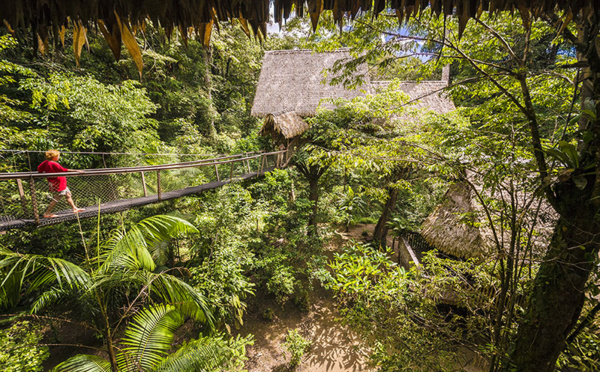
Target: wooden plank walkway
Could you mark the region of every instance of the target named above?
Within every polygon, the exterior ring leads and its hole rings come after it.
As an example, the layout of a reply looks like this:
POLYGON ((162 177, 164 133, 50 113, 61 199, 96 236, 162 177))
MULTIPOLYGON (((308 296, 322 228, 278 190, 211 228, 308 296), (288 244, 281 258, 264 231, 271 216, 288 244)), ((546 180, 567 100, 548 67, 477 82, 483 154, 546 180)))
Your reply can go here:
MULTIPOLYGON (((214 181, 209 183, 183 189, 162 193, 160 201, 157 195, 120 200, 85 207, 85 211, 78 214, 80 219, 97 217, 99 207, 100 209, 100 214, 114 213, 138 207, 160 202, 179 198, 185 196, 200 193, 207 190, 212 190, 233 182, 246 180, 263 176, 265 172, 271 171, 276 167, 272 167, 263 169, 263 173, 253 172, 234 177, 233 180, 214 181)), ((77 215, 68 210, 54 212, 59 217, 51 218, 41 218, 38 227, 52 225, 67 221, 76 220, 77 215)), ((31 226, 36 226, 35 219, 17 219, 6 221, 0 221, 0 231, 31 226)))

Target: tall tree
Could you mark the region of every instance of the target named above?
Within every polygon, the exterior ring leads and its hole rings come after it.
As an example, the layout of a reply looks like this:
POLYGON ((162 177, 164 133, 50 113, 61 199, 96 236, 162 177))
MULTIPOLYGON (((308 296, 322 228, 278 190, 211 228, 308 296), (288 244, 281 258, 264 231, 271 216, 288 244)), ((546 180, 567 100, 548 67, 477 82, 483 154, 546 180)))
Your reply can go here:
POLYGON ((345 44, 354 46, 358 61, 383 61, 383 66, 411 52, 410 45, 419 45, 412 53, 436 55, 442 64, 452 62, 464 72, 455 82, 455 97, 470 105, 483 105, 489 112, 474 118, 482 127, 489 123, 506 122, 507 135, 516 128, 527 145, 531 161, 521 167, 534 166, 539 191, 558 213, 558 220, 531 292, 526 310, 507 362, 503 364, 507 370, 529 371, 533 370, 552 371, 567 339, 577 325, 586 296, 588 280, 595 267, 599 249, 600 223, 598 216, 600 208, 600 56, 596 41, 599 35, 597 11, 589 1, 575 12, 562 12, 549 8, 537 13, 541 18, 534 18, 528 8, 522 6, 519 13, 511 17, 503 13, 478 15, 467 24, 469 11, 447 19, 423 17, 413 22, 405 30, 416 30, 415 34, 407 35, 385 21, 358 20, 356 30, 344 37, 345 44), (575 105, 579 105, 579 114, 570 114, 575 105), (572 89, 581 86, 579 94, 572 89), (373 38, 374 33, 385 37, 373 38), (569 120, 576 116, 579 120, 569 120))

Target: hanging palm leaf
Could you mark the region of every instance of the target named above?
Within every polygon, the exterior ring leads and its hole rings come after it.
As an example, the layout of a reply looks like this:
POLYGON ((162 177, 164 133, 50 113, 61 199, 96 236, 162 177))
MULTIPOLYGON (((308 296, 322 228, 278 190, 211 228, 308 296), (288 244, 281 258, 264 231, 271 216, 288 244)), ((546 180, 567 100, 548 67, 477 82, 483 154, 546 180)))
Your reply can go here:
MULTIPOLYGON (((214 371, 223 370, 244 347, 252 342, 251 338, 237 339, 231 342, 226 341, 221 337, 208 337, 197 340, 192 340, 182 346, 174 353, 169 355, 168 350, 172 348, 175 330, 183 324, 183 314, 172 305, 158 304, 144 309, 135 315, 124 333, 116 358, 118 371, 126 372, 143 371, 150 372, 159 371, 163 372, 172 371, 214 371)), ((100 372, 111 371, 110 363, 101 357, 88 355, 77 355, 58 365, 53 371, 58 372, 100 372)))

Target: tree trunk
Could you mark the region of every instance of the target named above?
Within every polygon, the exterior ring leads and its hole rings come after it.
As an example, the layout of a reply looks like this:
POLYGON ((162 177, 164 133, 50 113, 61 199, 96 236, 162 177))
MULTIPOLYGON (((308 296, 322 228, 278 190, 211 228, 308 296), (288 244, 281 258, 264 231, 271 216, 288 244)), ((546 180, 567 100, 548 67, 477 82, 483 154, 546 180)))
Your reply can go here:
POLYGON ((107 351, 109 355, 109 359, 111 367, 111 371, 114 372, 118 372, 118 366, 112 340, 112 337, 109 333, 107 336, 107 351))
POLYGON ((536 277, 526 312, 519 327, 516 342, 510 356, 511 365, 505 370, 516 371, 534 371, 545 372, 554 370, 557 358, 565 347, 565 341, 575 326, 580 315, 585 297, 585 285, 594 266, 594 259, 597 257, 600 237, 600 224, 594 220, 595 208, 584 208, 591 205, 590 201, 586 203, 569 203, 575 206, 569 215, 560 217, 553 236, 549 249, 536 277))
POLYGON ((553 205, 560 216, 553 235, 549 248, 537 274, 526 311, 521 321, 509 361, 505 366, 505 371, 553 371, 558 357, 565 347, 565 342, 570 333, 575 329, 585 298, 585 287, 598 255, 600 244, 600 221, 597 216, 600 210, 600 57, 594 44, 598 36, 598 28, 581 21, 578 28, 577 58, 585 66, 581 74, 584 78, 581 95, 582 109, 595 110, 593 115, 582 115, 579 124, 580 131, 591 136, 585 141, 580 141, 578 149, 578 167, 560 174, 561 180, 553 187, 555 198, 553 205))
POLYGON ((308 228, 308 234, 316 234, 317 230, 317 221, 318 203, 319 195, 318 184, 321 177, 327 170, 329 166, 321 166, 316 164, 308 165, 302 162, 296 162, 294 164, 300 172, 307 180, 309 183, 309 199, 312 203, 312 211, 309 217, 308 228))
POLYGON ((398 189, 394 187, 388 187, 388 197, 380 217, 374 231, 373 238, 376 244, 378 244, 383 247, 387 246, 387 236, 389 229, 388 222, 391 215, 394 211, 397 201, 398 189))

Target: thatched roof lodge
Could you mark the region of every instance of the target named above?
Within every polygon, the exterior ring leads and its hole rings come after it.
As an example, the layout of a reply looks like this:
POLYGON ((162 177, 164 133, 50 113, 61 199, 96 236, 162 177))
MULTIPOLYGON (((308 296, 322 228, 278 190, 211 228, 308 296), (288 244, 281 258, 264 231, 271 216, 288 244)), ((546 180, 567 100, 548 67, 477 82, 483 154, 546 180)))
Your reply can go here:
POLYGON ((447 254, 461 258, 470 258, 480 256, 488 252, 491 246, 485 235, 485 231, 481 228, 477 216, 477 209, 472 189, 466 183, 458 182, 450 186, 441 203, 423 222, 421 234, 430 245, 447 254))
MULTIPOLYGON (((324 70, 332 68, 337 61, 351 61, 351 56, 347 50, 340 50, 331 52, 317 53, 307 50, 280 50, 266 52, 264 57, 251 114, 258 117, 265 117, 270 114, 277 116, 284 113, 293 112, 302 117, 315 116, 317 107, 323 99, 342 98, 351 99, 364 94, 360 89, 349 90, 340 85, 330 85, 331 77, 324 78, 324 70)), ((367 74, 367 65, 359 66, 358 73, 367 74)), ((333 107, 333 105, 325 103, 325 107, 333 107)))
MULTIPOLYGON (((364 76, 365 83, 360 87, 353 89, 346 89, 342 84, 334 85, 329 84, 333 76, 325 76, 324 71, 333 67, 336 62, 350 61, 352 57, 347 50, 318 53, 307 50, 266 51, 251 112, 254 116, 266 118, 260 133, 264 135, 271 135, 276 143, 287 143, 300 135, 310 127, 302 118, 316 115, 317 107, 334 108, 333 104, 327 100, 340 98, 351 99, 385 88, 389 85, 390 81, 370 81, 366 64, 358 66, 356 74, 364 76)), ((408 82, 400 83, 400 89, 409 95, 412 108, 418 112, 428 110, 438 113, 446 113, 455 109, 453 102, 441 92, 448 85, 449 73, 449 66, 445 66, 441 81, 408 82)), ((411 120, 408 115, 404 120, 411 120)))
POLYGON ((261 135, 265 136, 270 135, 275 143, 293 139, 308 130, 309 126, 299 115, 294 112, 290 112, 276 116, 268 114, 264 120, 264 124, 259 133, 261 135))

